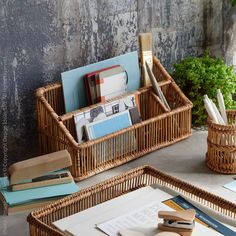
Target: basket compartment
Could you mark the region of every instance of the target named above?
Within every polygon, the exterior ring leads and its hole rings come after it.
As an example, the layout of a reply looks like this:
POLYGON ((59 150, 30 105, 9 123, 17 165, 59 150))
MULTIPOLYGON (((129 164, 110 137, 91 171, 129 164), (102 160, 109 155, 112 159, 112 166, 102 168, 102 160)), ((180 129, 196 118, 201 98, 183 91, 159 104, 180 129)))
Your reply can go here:
POLYGON ((172 110, 167 114, 150 87, 143 88, 139 90, 139 99, 141 116, 143 121, 140 123, 106 136, 80 144, 77 144, 75 126, 73 116, 77 111, 66 114, 63 114, 64 110, 64 105, 62 99, 62 89, 60 84, 51 85, 37 90, 36 97, 38 120, 39 142, 42 153, 47 153, 63 149, 67 149, 71 155, 73 164, 71 170, 73 177, 78 181, 100 172, 127 162, 155 150, 186 138, 191 135, 191 110, 192 104, 184 95, 162 66, 158 60, 154 58, 154 73, 167 100, 172 110))
POLYGON ((213 123, 210 119, 208 122, 208 150, 206 156, 206 163, 209 168, 215 171, 220 173, 231 174, 236 174, 236 111, 232 111, 227 111, 229 125, 220 125, 213 123))

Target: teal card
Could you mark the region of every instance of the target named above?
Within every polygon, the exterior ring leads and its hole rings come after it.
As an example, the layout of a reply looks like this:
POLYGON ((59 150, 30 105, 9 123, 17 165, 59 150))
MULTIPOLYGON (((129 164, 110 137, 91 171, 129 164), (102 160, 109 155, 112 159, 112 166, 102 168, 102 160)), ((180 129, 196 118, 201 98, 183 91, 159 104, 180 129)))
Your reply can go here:
POLYGON ((65 109, 66 113, 87 106, 86 92, 84 84, 84 77, 85 75, 94 71, 109 67, 115 65, 120 65, 126 70, 128 77, 128 92, 133 92, 140 88, 141 81, 141 77, 139 67, 138 55, 137 50, 133 52, 129 53, 109 59, 92 64, 82 67, 65 72, 64 71, 61 75, 63 88, 63 92, 65 105, 65 109))

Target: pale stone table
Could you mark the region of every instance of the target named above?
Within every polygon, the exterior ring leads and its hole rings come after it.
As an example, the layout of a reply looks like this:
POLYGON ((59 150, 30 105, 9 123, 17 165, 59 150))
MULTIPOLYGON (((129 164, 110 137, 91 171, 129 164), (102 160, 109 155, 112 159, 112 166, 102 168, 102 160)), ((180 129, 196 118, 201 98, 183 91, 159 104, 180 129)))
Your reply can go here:
MULTIPOLYGON (((207 136, 207 131, 193 131, 193 135, 189 138, 166 148, 161 149, 136 160, 121 166, 117 167, 78 183, 80 188, 85 188, 100 182, 106 179, 122 173, 136 167, 143 165, 150 165, 159 169, 171 175, 179 178, 229 200, 236 203, 236 193, 230 191, 222 187, 225 184, 231 181, 234 175, 223 175, 210 171, 205 165, 205 155, 207 148, 206 142, 207 136)), ((28 225, 26 221, 27 213, 23 213, 10 216, 0 216, 0 235, 21 236, 28 235, 28 225)))

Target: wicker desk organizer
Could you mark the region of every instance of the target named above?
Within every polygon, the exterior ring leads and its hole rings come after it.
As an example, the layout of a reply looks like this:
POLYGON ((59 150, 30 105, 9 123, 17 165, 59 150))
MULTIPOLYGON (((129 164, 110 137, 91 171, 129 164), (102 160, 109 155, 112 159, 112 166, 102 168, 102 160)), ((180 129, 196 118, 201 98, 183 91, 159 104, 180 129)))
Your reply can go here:
POLYGON ((45 236, 49 235, 60 236, 66 235, 57 230, 52 224, 53 222, 84 210, 106 201, 117 197, 140 188, 146 186, 158 183, 157 184, 184 196, 188 197, 195 202, 203 206, 208 207, 215 211, 235 220, 236 220, 236 205, 219 197, 191 185, 161 172, 149 166, 144 166, 132 170, 119 176, 112 178, 101 183, 83 190, 70 196, 66 197, 40 209, 33 212, 28 216, 27 221, 29 222, 30 236, 45 236))
POLYGON ((221 125, 213 123, 209 118, 208 123, 208 140, 207 138, 208 146, 208 150, 206 156, 206 162, 208 167, 213 170, 220 173, 231 174, 236 174, 236 110, 227 110, 228 121, 229 125, 221 125))
POLYGON ((142 122, 134 125, 130 127, 94 140, 79 144, 76 142, 76 134, 73 116, 77 111, 64 114, 63 97, 61 84, 54 84, 38 89, 36 93, 36 99, 38 123, 39 139, 40 148, 42 153, 47 153, 63 149, 67 149, 71 155, 73 164, 70 170, 76 182, 100 172, 127 162, 160 148, 169 145, 186 138, 191 135, 191 112, 192 104, 185 96, 161 64, 158 59, 154 58, 154 66, 153 71, 162 90, 166 97, 171 108, 171 112, 166 113, 158 98, 153 92, 151 87, 141 88, 138 92, 142 122))

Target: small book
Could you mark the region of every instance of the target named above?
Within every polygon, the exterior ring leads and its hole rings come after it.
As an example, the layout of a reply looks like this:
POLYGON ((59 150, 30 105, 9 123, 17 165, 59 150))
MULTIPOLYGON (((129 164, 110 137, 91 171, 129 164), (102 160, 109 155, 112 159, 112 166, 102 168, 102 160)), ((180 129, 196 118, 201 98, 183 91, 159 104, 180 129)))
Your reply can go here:
POLYGON ((114 75, 119 74, 126 71, 124 69, 122 66, 118 65, 116 66, 111 68, 107 68, 107 70, 100 71, 99 74, 99 78, 104 78, 109 77, 114 75))
POLYGON ((94 71, 90 73, 85 75, 85 80, 84 80, 87 96, 87 98, 89 105, 97 103, 97 96, 96 80, 98 77, 100 72, 107 71, 105 70, 110 70, 110 69, 119 67, 119 65, 115 65, 110 67, 109 67, 101 69, 101 70, 94 71))
POLYGON ((120 130, 128 127, 132 125, 132 120, 131 122, 130 114, 128 110, 126 110, 126 111, 118 113, 117 113, 114 115, 107 117, 102 120, 99 120, 85 125, 85 130, 89 141, 90 140, 91 140, 102 137, 106 135, 120 130))
POLYGON ((127 74, 124 69, 120 66, 119 67, 113 68, 109 70, 103 71, 99 73, 99 77, 97 79, 96 77, 97 95, 97 101, 99 102, 103 102, 107 100, 124 94, 127 93, 127 89, 128 79, 127 74))
POLYGON ((104 78, 112 76, 120 73, 125 72, 125 71, 122 66, 119 66, 121 65, 111 68, 106 69, 108 70, 100 71, 96 76, 96 84, 97 98, 97 102, 100 102, 101 101, 100 96, 101 98, 100 89, 100 85, 101 81, 100 78, 104 78))

